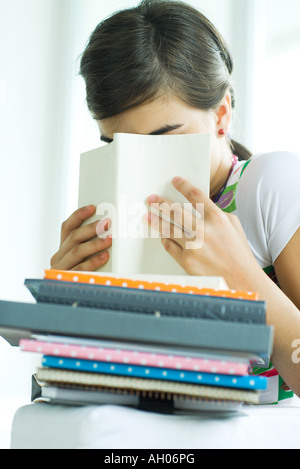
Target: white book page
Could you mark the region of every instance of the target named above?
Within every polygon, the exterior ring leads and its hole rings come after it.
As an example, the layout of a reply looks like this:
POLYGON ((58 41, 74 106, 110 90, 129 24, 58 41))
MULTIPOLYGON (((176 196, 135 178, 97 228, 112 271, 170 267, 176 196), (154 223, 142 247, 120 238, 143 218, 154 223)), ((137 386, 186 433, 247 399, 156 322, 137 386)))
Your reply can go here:
POLYGON ((112 220, 113 245, 109 250, 110 260, 98 271, 121 274, 141 274, 186 275, 184 271, 162 246, 159 234, 152 231, 142 219, 147 212, 146 198, 154 193, 164 197, 173 202, 183 204, 188 202, 173 186, 171 182, 174 176, 181 176, 203 191, 208 197, 209 193, 210 163, 210 135, 193 135, 151 136, 127 134, 115 134, 113 143, 84 154, 81 157, 79 192, 79 206, 93 204, 97 206, 97 215, 100 219, 108 215, 112 220), (113 210, 105 210, 111 206, 113 210))

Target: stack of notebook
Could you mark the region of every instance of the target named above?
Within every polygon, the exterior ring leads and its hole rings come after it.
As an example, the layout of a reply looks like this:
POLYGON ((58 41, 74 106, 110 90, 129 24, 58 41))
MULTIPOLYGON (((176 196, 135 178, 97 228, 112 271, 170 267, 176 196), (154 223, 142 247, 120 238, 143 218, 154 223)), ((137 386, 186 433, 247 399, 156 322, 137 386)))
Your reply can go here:
MULTIPOLYGON (((151 281, 140 278, 121 278, 117 276, 47 270, 43 279, 26 279, 25 284, 36 300, 36 305, 23 305, 22 313, 27 319, 27 334, 22 336, 19 345, 23 351, 42 354, 41 365, 33 377, 32 386, 32 400, 45 400, 52 403, 76 405, 99 404, 115 404, 162 411, 238 410, 242 403, 258 404, 260 395, 267 387, 267 378, 251 375, 252 366, 267 367, 272 348, 273 330, 265 324, 265 303, 259 300, 256 294, 215 288, 160 281, 156 278, 151 281)), ((15 320, 21 330, 21 313, 15 320)))

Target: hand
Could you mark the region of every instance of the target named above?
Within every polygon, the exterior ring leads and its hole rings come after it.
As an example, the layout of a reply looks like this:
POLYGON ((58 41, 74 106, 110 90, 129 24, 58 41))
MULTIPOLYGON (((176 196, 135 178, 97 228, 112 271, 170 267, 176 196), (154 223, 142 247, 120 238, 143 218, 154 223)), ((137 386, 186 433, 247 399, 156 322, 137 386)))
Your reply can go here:
POLYGON ((222 211, 208 198, 199 190, 186 181, 180 178, 176 178, 172 181, 175 188, 186 197, 196 211, 201 215, 201 219, 184 210, 179 204, 175 204, 174 212, 170 211, 171 202, 157 195, 153 195, 148 198, 149 206, 155 202, 154 208, 159 208, 159 217, 152 213, 148 213, 148 220, 152 227, 160 232, 162 244, 167 251, 189 275, 223 276, 231 289, 248 289, 249 277, 261 275, 262 270, 254 258, 241 225, 237 217, 222 211), (176 221, 177 225, 181 225, 181 229, 165 222, 162 218, 163 213, 170 214, 170 218, 176 221), (189 225, 187 229, 185 219, 189 219, 189 225), (189 238, 192 233, 194 238, 189 238))
POLYGON ((59 250, 51 259, 50 263, 52 269, 65 270, 93 271, 106 263, 109 258, 109 254, 105 250, 111 246, 112 240, 110 236, 103 238, 98 237, 110 228, 110 219, 105 219, 82 226, 82 223, 93 215, 96 210, 95 206, 92 205, 78 209, 62 224, 61 231, 61 238, 59 250))

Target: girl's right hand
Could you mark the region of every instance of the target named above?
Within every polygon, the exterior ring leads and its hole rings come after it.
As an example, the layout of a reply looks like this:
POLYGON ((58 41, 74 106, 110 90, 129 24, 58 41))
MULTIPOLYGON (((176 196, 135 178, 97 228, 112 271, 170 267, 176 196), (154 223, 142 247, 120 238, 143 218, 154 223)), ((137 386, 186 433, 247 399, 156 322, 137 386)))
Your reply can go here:
POLYGON ((93 215, 96 210, 96 206, 90 205, 82 208, 75 211, 67 220, 63 222, 61 229, 61 237, 59 250, 52 257, 50 261, 51 269, 64 270, 93 271, 105 264, 109 258, 109 254, 106 250, 112 245, 112 240, 110 235, 104 238, 98 237, 110 228, 110 219, 105 219, 82 226, 82 223, 93 215))

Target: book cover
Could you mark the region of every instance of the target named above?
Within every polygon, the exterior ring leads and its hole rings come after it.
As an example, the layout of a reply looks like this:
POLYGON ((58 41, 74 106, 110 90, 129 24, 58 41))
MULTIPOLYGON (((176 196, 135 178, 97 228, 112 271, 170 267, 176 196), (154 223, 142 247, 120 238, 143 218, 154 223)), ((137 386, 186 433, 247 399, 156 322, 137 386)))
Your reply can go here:
POLYGON ((252 300, 259 300, 258 293, 229 289, 225 281, 222 277, 209 276, 169 275, 152 274, 126 275, 96 272, 67 271, 51 269, 44 270, 44 279, 88 284, 95 285, 115 286, 125 288, 131 288, 155 291, 163 291, 183 293, 227 297, 232 298, 252 300))
POLYGON ((187 350, 204 349, 252 353, 262 356, 267 364, 272 351, 274 330, 271 326, 223 321, 170 316, 165 316, 126 312, 104 309, 91 308, 45 303, 21 303, 5 301, 0 301, 0 327, 2 335, 14 331, 20 339, 33 334, 47 334, 79 337, 129 342, 140 344, 162 345, 186 348, 187 350))
POLYGON ((171 182, 175 176, 182 176, 209 196, 210 160, 210 135, 188 135, 156 136, 124 134, 115 134, 113 142, 109 144, 81 155, 78 206, 93 204, 97 207, 97 213, 88 222, 107 217, 111 219, 113 240, 108 263, 101 267, 99 271, 127 274, 173 274, 185 275, 184 271, 164 249, 160 241, 158 232, 154 233, 142 219, 147 212, 146 200, 148 196, 154 193, 165 197, 173 203, 188 204, 187 200, 174 188, 171 182))
POLYGON ((121 363, 130 365, 151 366, 160 368, 164 367, 172 369, 183 370, 198 371, 210 373, 216 373, 241 376, 248 375, 249 367, 249 363, 224 356, 219 359, 209 358, 204 355, 204 358, 198 357, 148 352, 143 351, 138 348, 132 350, 124 348, 116 348, 84 346, 80 345, 47 341, 22 339, 19 344, 22 351, 69 358, 121 363))
POLYGON ((150 379, 154 379, 178 382, 198 384, 239 389, 265 390, 267 386, 267 378, 259 376, 242 376, 200 372, 185 370, 176 370, 163 367, 157 367, 116 363, 112 362, 103 362, 92 360, 85 360, 72 358, 51 356, 44 356, 42 360, 42 365, 46 367, 96 373, 101 373, 120 376, 129 376, 150 379))
POLYGON ((162 344, 155 344, 139 343, 127 341, 117 341, 108 339, 94 339, 92 338, 61 335, 42 334, 32 334, 32 340, 46 342, 53 342, 68 345, 78 345, 82 347, 97 347, 121 350, 125 349, 127 350, 144 352, 152 354, 160 354, 187 357, 202 358, 201 359, 231 361, 238 362, 257 367, 265 368, 265 362, 262 357, 256 354, 239 351, 224 351, 200 348, 198 349, 180 347, 179 345, 170 346, 162 344))
POLYGON ((202 295, 160 291, 153 291, 137 288, 126 288, 111 286, 69 282, 63 282, 58 280, 36 279, 26 279, 25 284, 38 302, 45 302, 59 304, 72 305, 102 309, 110 309, 118 311, 172 316, 193 317, 197 318, 222 320, 235 322, 256 323, 265 324, 265 317, 266 307, 265 302, 245 300, 220 296, 202 295))

